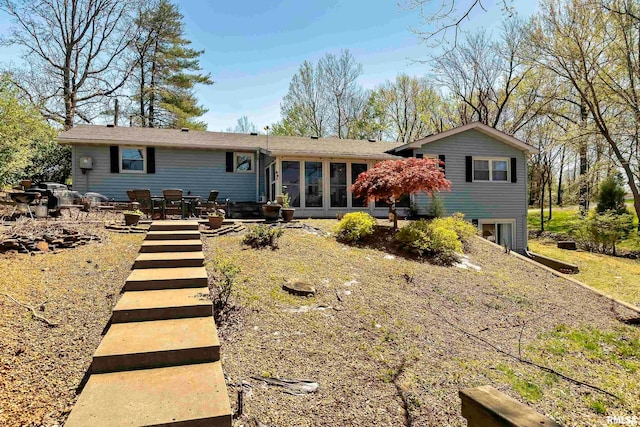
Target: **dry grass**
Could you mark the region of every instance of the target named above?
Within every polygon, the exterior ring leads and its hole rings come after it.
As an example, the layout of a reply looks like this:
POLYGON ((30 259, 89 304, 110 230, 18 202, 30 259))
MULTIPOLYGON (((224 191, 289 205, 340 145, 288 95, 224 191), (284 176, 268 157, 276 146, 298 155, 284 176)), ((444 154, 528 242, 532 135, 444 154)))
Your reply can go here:
POLYGON ((52 426, 62 422, 75 398, 75 391, 91 361, 91 357, 101 338, 100 334, 105 325, 144 236, 107 233, 99 225, 82 225, 77 228, 102 235, 102 242, 51 253, 30 256, 25 254, 0 254, 0 293, 8 293, 21 302, 32 306, 48 300, 40 314, 60 326, 52 328, 32 317, 30 312, 0 294, 0 426, 52 426))
MULTIPOLYGON (((640 331, 617 320, 607 301, 583 289, 506 254, 486 242, 474 241, 469 255, 472 263, 482 266, 481 270, 440 267, 399 256, 389 260, 388 252, 371 247, 351 247, 336 242, 333 238, 314 235, 301 230, 286 230, 277 251, 248 249, 240 244, 240 236, 206 239, 207 268, 213 273, 215 256, 229 257, 242 268, 235 301, 244 308, 242 329, 224 335, 221 352, 232 399, 243 381, 252 385, 250 394, 245 394, 244 415, 236 426, 255 420, 277 426, 348 425, 466 425, 460 414, 458 389, 489 384, 569 426, 604 424, 604 414, 625 415, 640 411, 640 386, 637 381, 640 364, 640 331), (319 393, 294 397, 250 378, 260 376, 313 379, 320 383, 319 393), (509 353, 552 368, 564 374, 617 394, 619 399, 567 381, 497 351, 488 342, 509 353), (285 278, 310 281, 319 289, 316 298, 293 297, 280 288, 285 278), (331 308, 300 313, 286 311, 305 305, 331 308)), ((317 221, 307 223, 328 229, 335 221, 317 221)))
POLYGON ((557 248, 557 241, 529 240, 529 246, 533 252, 579 266, 580 271, 575 278, 610 295, 640 307, 640 260, 635 260, 588 252, 582 250, 570 251, 557 248))

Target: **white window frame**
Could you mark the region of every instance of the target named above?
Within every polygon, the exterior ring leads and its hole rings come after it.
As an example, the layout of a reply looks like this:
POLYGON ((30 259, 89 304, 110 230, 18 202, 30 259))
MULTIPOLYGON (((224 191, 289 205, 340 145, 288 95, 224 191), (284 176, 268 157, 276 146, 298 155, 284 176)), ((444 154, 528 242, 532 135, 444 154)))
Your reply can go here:
POLYGON ((510 162, 510 158, 492 157, 472 157, 472 182, 481 182, 506 183, 510 183, 510 171, 511 167, 510 162), (475 177, 475 160, 485 161, 489 161, 489 180, 477 180, 475 177), (507 179, 503 181, 501 180, 493 180, 493 161, 505 161, 507 165, 506 176, 507 179))
POLYGON ((131 174, 147 174, 147 147, 139 146, 119 146, 119 169, 120 173, 131 174), (123 169, 123 159, 122 154, 124 149, 141 150, 143 151, 143 168, 141 171, 137 170, 129 170, 123 169))
POLYGON ((255 165, 255 154, 253 153, 241 152, 234 152, 233 155, 233 172, 236 173, 254 173, 255 165), (238 170, 238 156, 250 156, 251 158, 251 168, 248 170, 238 170))
MULTIPOLYGON (((497 228, 498 224, 511 224, 512 236, 511 235, 512 248, 517 246, 516 237, 517 236, 516 229, 516 219, 510 218, 503 219, 501 218, 497 219, 489 218, 483 219, 478 219, 478 229, 481 234, 482 232, 482 226, 486 224, 493 224, 496 228, 495 227, 496 233, 497 238, 497 228)), ((502 246, 501 242, 493 242, 501 246, 502 246)))

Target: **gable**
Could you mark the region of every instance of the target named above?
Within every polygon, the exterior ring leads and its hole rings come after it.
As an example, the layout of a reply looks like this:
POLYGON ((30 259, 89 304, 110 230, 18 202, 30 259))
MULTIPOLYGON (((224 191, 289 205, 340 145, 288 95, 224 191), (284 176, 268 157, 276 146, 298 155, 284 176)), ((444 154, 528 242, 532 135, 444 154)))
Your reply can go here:
MULTIPOLYGON (((464 134, 476 135, 480 134, 497 142, 528 154, 535 154, 539 152, 536 148, 519 140, 514 137, 483 124, 479 122, 474 122, 466 125, 457 127, 441 133, 435 134, 395 148, 393 152, 399 152, 407 150, 426 149, 428 145, 436 142, 449 143, 454 140, 457 140, 456 136, 469 136, 464 134)), ((480 139, 484 141, 488 141, 485 137, 480 139)))

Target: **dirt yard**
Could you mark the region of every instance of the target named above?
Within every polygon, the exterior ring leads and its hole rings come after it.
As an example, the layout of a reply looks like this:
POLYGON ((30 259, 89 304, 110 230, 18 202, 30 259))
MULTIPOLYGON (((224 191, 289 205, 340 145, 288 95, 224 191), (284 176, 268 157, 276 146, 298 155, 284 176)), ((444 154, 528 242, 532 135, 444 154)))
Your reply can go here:
POLYGON ((101 242, 59 251, 34 255, 10 253, 0 254, 0 293, 9 295, 24 304, 34 307, 45 301, 41 311, 38 306, 35 313, 58 326, 50 327, 44 322, 33 318, 31 312, 4 295, 0 295, 0 426, 60 426, 75 400, 75 391, 80 383, 101 338, 101 333, 106 324, 143 239, 145 235, 106 233, 102 225, 81 225, 72 227, 100 236, 101 242))
MULTIPOLYGON (((244 392, 244 414, 234 425, 314 426, 319 425, 362 426, 462 426, 467 424, 461 416, 458 389, 489 384, 568 426, 605 425, 606 415, 640 414, 640 330, 617 319, 628 315, 598 296, 520 260, 479 239, 471 246, 467 268, 441 267, 391 254, 392 246, 383 239, 373 246, 353 247, 336 242, 332 237, 301 230, 286 230, 278 251, 247 249, 238 237, 206 238, 209 273, 215 275, 216 257, 230 258, 241 267, 236 296, 242 322, 223 330, 222 356, 233 405, 241 387, 244 392), (318 393, 294 396, 254 378, 259 377, 310 379, 320 384, 318 393), (319 290, 316 297, 293 297, 281 289, 284 279, 309 281, 319 290), (551 371, 520 362, 518 358, 546 367, 551 371), (589 385, 582 385, 557 375, 553 371, 589 385)), ((327 231, 336 221, 310 221, 314 225, 327 231)))
MULTIPOLYGON (((286 229, 277 251, 248 249, 240 244, 241 236, 204 238, 208 272, 216 277, 219 257, 230 259, 241 268, 232 302, 239 308, 221 329, 223 363, 233 407, 239 390, 244 389, 244 414, 234 425, 301 426, 333 425, 346 426, 463 426, 458 389, 489 384, 568 426, 604 425, 606 415, 640 415, 640 328, 619 321, 631 315, 583 289, 506 254, 480 239, 472 244, 465 267, 441 267, 400 256, 382 232, 377 240, 359 248, 341 244, 326 233, 336 221, 305 221, 317 229, 286 229), (316 394, 289 395, 255 377, 311 379, 320 385, 316 394), (308 281, 319 290, 316 297, 294 297, 281 289, 284 279, 308 281)), ((42 255, 0 254, 0 291, 31 307, 47 301, 36 313, 58 326, 52 328, 9 298, 0 294, 0 426, 53 426, 63 422, 75 399, 75 391, 85 372, 144 235, 107 233, 100 225, 85 225, 87 230, 100 235, 102 242, 42 255)))

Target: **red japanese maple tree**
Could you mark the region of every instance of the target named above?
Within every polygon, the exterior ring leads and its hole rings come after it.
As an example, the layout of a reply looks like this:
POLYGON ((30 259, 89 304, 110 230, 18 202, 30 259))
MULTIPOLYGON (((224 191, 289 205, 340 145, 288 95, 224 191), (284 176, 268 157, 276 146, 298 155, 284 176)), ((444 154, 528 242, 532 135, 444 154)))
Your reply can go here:
POLYGON ((409 158, 397 160, 390 160, 379 162, 372 168, 360 174, 355 182, 351 187, 351 191, 355 196, 367 200, 373 199, 376 201, 383 200, 388 203, 394 219, 394 227, 397 228, 397 217, 395 207, 395 201, 400 199, 404 195, 424 192, 431 196, 434 192, 450 190, 450 181, 446 179, 439 160, 428 158, 409 158))

